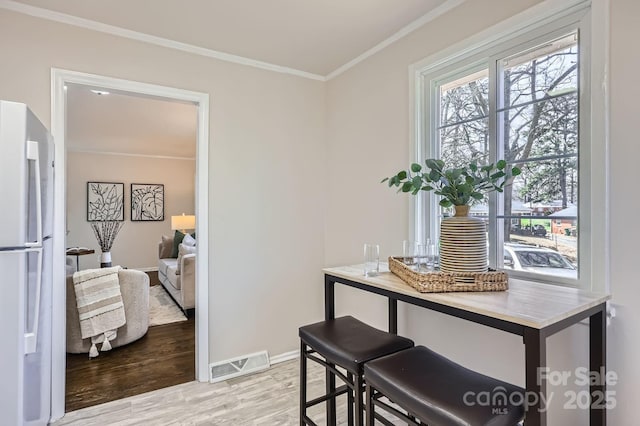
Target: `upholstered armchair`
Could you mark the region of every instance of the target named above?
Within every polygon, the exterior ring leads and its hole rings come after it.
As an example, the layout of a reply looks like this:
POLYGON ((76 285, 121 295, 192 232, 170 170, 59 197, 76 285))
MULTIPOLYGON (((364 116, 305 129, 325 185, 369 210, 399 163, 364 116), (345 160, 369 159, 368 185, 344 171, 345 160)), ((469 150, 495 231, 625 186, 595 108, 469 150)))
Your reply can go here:
MULTIPOLYGON (((119 283, 124 306, 126 322, 124 326, 117 329, 117 338, 109 342, 113 348, 125 345, 139 339, 145 335, 148 329, 149 321, 149 278, 146 273, 137 270, 121 269, 118 274, 119 283)), ((76 302, 72 274, 66 278, 66 352, 71 353, 88 353, 91 346, 90 339, 82 339, 81 335, 79 317, 76 302)))

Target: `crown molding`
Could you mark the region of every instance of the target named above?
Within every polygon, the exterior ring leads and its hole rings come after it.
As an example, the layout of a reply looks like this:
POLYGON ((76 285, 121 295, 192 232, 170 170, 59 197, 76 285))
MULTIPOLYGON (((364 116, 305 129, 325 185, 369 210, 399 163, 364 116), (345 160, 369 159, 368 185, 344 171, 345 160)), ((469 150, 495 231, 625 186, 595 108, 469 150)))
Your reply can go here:
POLYGON ((134 40, 198 55, 275 72, 288 74, 313 80, 325 81, 325 77, 320 75, 295 69, 248 58, 180 42, 103 23, 21 3, 11 0, 0 0, 0 8, 27 15, 91 30, 134 40))
POLYGON ((161 155, 141 154, 128 153, 105 151, 84 149, 80 148, 75 148, 69 147, 66 152, 71 152, 88 154, 99 155, 120 156, 133 157, 137 157, 158 159, 171 160, 194 161, 197 159, 194 157, 166 156, 161 155))
POLYGON ((228 62, 291 75, 318 81, 328 81, 338 76, 397 41, 418 29, 427 23, 432 21, 465 2, 467 0, 449 0, 407 25, 389 37, 355 58, 341 66, 325 76, 240 56, 201 47, 123 28, 63 13, 29 5, 11 0, 0 0, 0 8, 35 17, 87 29, 134 40, 228 62))
POLYGON ((403 38, 409 34, 415 31, 427 23, 432 21, 465 2, 467 0, 447 0, 447 1, 409 24, 398 31, 391 36, 355 58, 341 66, 327 75, 324 80, 328 81, 338 76, 397 41, 403 38))

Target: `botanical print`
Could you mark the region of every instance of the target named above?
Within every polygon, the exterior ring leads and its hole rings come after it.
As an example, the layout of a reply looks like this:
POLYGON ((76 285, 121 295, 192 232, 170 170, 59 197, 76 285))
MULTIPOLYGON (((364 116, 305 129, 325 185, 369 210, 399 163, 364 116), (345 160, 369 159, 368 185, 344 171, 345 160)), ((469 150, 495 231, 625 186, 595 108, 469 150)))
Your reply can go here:
POLYGON ((87 221, 124 221, 124 183, 87 182, 87 221))
POLYGON ((164 221, 164 185, 160 184, 131 184, 131 221, 164 221))

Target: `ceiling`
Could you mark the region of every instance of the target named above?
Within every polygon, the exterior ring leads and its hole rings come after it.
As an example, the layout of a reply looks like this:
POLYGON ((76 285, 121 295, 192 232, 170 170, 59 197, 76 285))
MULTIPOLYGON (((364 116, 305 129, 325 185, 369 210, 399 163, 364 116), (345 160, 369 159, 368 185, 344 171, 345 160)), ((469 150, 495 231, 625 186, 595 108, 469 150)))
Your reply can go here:
MULTIPOLYGON (((36 8, 38 16, 87 27, 96 22, 201 48, 245 58, 320 76, 326 76, 430 13, 453 6, 463 0, 192 0, 185 2, 174 0, 111 0, 107 2, 92 0, 69 0, 54 2, 50 0, 18 0, 12 3, 36 8)), ((67 145, 70 150, 195 158, 197 108, 193 105, 115 92, 105 96, 95 95, 85 86, 68 85, 67 94, 67 145)))
POLYGON ((90 87, 77 85, 68 85, 66 90, 67 100, 67 148, 72 151, 80 151, 191 158, 196 158, 197 109, 196 105, 123 93, 111 93, 107 95, 98 95, 92 92, 90 87))
POLYGON ((185 1, 171 0, 111 0, 107 1, 87 0, 17 0, 21 3, 195 46, 323 76, 327 75, 390 37, 411 23, 451 0, 195 0, 185 1))

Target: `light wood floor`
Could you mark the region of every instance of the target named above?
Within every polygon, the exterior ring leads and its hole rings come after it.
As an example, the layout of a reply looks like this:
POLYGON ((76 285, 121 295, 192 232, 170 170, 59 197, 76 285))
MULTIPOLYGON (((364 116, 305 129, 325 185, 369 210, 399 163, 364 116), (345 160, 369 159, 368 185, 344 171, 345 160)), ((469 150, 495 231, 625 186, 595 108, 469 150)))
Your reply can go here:
MULTIPOLYGON (((224 425, 235 426, 266 425, 271 426, 299 424, 298 409, 299 369, 299 360, 294 360, 278 364, 263 372, 214 384, 191 382, 68 413, 54 426, 69 425, 85 426, 122 425, 224 425)), ((324 370, 315 363, 309 362, 309 398, 321 395, 324 388, 324 370)), ((320 404, 308 410, 310 417, 320 425, 325 424, 324 405, 320 404)), ((340 426, 346 424, 346 398, 344 394, 338 403, 338 417, 340 426)))

